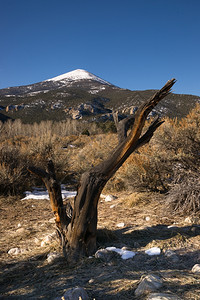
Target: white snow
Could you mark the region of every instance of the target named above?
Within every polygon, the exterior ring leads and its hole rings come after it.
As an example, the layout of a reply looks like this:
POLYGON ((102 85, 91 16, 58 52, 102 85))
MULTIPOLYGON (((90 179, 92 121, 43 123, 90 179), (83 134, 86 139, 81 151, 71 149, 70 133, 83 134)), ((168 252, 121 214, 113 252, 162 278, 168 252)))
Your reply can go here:
MULTIPOLYGON (((117 197, 113 195, 109 195, 105 196, 105 202, 109 202, 114 200, 118 198, 117 197)), ((103 196, 102 195, 102 197, 103 197, 103 196)))
POLYGON ((93 74, 81 69, 79 69, 66 73, 63 74, 50 79, 44 81, 75 81, 87 79, 94 80, 99 82, 103 84, 110 85, 111 85, 110 83, 93 74))
POLYGON ((151 256, 154 255, 160 255, 161 251, 161 249, 157 247, 152 247, 154 248, 151 248, 145 251, 145 253, 151 256))
POLYGON ((174 224, 167 226, 168 229, 172 228, 176 228, 177 226, 174 224))
POLYGON ((117 205, 114 204, 110 206, 111 209, 115 207, 117 205))
POLYGON ((105 86, 99 86, 101 87, 96 87, 90 90, 89 93, 94 94, 96 94, 102 90, 105 90, 105 86))
MULTIPOLYGON (((38 200, 42 200, 46 199, 49 200, 49 198, 48 191, 41 188, 34 188, 32 192, 28 191, 25 192, 25 196, 26 195, 23 199, 20 200, 27 200, 31 199, 38 200)), ((64 198, 68 198, 75 197, 77 193, 76 191, 67 191, 62 185, 61 187, 62 197, 64 198)))
POLYGON ((116 226, 120 228, 123 228, 125 225, 125 223, 121 222, 122 223, 118 223, 116 226))
POLYGON ((48 90, 39 90, 41 91, 30 92, 25 95, 30 96, 34 96, 40 93, 46 93, 50 91, 48 90))
POLYGON ((135 256, 135 252, 131 251, 118 248, 114 247, 108 247, 106 248, 108 251, 112 251, 117 253, 121 255, 121 258, 125 260, 131 258, 135 256))
POLYGON ((121 258, 125 260, 131 258, 135 256, 135 253, 132 251, 127 250, 123 250, 122 256, 120 257, 123 257, 121 258))

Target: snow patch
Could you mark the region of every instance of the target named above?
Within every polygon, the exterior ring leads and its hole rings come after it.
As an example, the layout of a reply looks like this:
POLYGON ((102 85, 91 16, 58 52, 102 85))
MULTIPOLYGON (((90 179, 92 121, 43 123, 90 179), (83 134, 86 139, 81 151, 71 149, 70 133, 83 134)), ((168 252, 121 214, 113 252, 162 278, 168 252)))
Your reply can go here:
POLYGON ((25 95, 28 96, 34 96, 41 93, 46 93, 50 91, 48 90, 39 90, 41 91, 30 92, 25 95))
MULTIPOLYGON (((31 199, 36 200, 42 200, 46 199, 49 200, 49 198, 48 191, 41 188, 34 188, 32 192, 30 191, 26 191, 25 194, 26 196, 22 199, 20 200, 27 200, 31 199)), ((77 193, 76 191, 67 191, 61 184, 61 190, 63 199, 64 198, 68 198, 75 197, 77 193)))
POLYGON ((105 198, 105 202, 109 202, 114 200, 118 198, 117 197, 113 195, 107 195, 105 198))
POLYGON ((93 74, 81 69, 77 69, 77 70, 72 71, 55 77, 44 81, 72 81, 85 80, 83 79, 90 80, 94 80, 106 85, 111 85, 110 83, 93 74))
POLYGON ((118 248, 114 247, 109 247, 105 248, 109 251, 112 251, 117 253, 122 256, 120 257, 125 260, 131 258, 135 256, 135 252, 131 251, 118 248))
POLYGON ((151 256, 154 255, 160 255, 161 251, 161 249, 157 247, 152 247, 154 248, 151 248, 145 251, 145 253, 151 256))
POLYGON ((123 228, 125 225, 125 223, 121 222, 123 223, 118 223, 116 226, 120 228, 123 228))

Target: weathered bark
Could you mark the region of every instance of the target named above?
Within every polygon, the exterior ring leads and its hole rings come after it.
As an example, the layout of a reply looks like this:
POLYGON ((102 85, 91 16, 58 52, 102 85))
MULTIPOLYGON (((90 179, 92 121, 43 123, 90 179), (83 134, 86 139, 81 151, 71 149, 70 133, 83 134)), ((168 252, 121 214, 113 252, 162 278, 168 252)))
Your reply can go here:
POLYGON ((71 220, 67 215, 63 203, 60 184, 59 183, 56 178, 54 166, 52 161, 50 160, 48 163, 47 167, 47 171, 45 171, 41 169, 33 167, 28 167, 28 171, 40 177, 43 181, 47 189, 49 194, 51 207, 54 214, 55 218, 56 225, 61 233, 65 232, 67 227, 71 220))
POLYGON ((129 116, 124 119, 120 121, 118 119, 118 111, 114 112, 113 113, 113 117, 115 125, 117 130, 118 136, 118 142, 120 143, 127 137, 127 133, 131 126, 134 124, 135 118, 133 115, 129 116))
POLYGON ((175 79, 172 79, 158 92, 139 108, 135 116, 135 120, 130 133, 126 138, 127 130, 130 126, 126 126, 126 121, 124 121, 122 126, 124 134, 120 134, 120 143, 109 158, 90 170, 90 171, 83 174, 81 179, 80 184, 76 198, 75 197, 74 211, 71 223, 68 227, 67 235, 68 251, 75 258, 76 258, 82 255, 90 255, 95 252, 96 246, 97 218, 97 206, 100 195, 103 188, 107 182, 125 161, 133 151, 140 147, 149 141, 155 131, 162 123, 158 118, 150 125, 145 134, 140 137, 147 117, 150 112, 157 104, 161 100, 170 93, 171 88, 175 82, 175 79))
MULTIPOLYGON (((66 228, 65 234, 67 253, 69 259, 77 260, 80 257, 93 254, 96 249, 97 219, 97 207, 99 198, 102 190, 107 182, 115 173, 130 155, 134 151, 150 141, 155 131, 163 122, 157 118, 149 127, 145 133, 141 136, 142 130, 144 126, 146 118, 151 111, 159 102, 161 100, 170 93, 172 87, 175 82, 175 78, 166 83, 166 85, 145 103, 139 107, 136 113, 135 118, 131 117, 119 122, 117 116, 115 116, 115 121, 118 131, 119 143, 118 145, 109 158, 82 175, 77 194, 75 198, 73 215, 70 224, 66 216, 62 215, 63 209, 63 205, 59 195, 54 190, 58 189, 56 183, 52 184, 49 175, 50 172, 46 173, 42 178, 50 194, 52 208, 57 218, 57 224, 61 229, 66 228), (132 129, 127 137, 127 132, 132 125, 132 129), (59 200, 55 199, 58 195, 59 200)), ((44 175, 43 173, 39 175, 44 175)))

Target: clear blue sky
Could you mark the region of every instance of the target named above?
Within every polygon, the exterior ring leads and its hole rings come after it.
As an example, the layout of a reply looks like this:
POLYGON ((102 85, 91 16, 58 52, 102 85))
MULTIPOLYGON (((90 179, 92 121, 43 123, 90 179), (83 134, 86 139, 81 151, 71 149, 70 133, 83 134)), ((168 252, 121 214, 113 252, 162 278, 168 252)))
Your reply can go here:
POLYGON ((132 90, 159 89, 169 79, 174 77, 178 80, 174 88, 174 92, 200 95, 200 0, 104 0, 98 1, 90 0, 0 0, 0 88, 22 85, 38 82, 80 68, 89 71, 118 86, 132 90))

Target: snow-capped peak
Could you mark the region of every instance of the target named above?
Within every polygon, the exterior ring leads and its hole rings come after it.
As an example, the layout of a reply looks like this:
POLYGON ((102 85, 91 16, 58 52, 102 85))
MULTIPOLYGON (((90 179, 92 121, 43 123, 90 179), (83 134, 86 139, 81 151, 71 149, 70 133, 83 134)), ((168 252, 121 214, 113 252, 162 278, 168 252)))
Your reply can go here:
POLYGON ((71 81, 88 80, 88 79, 91 80, 97 81, 103 84, 110 85, 111 85, 110 83, 93 74, 81 69, 77 69, 77 70, 72 71, 55 77, 47 80, 45 81, 71 81))

